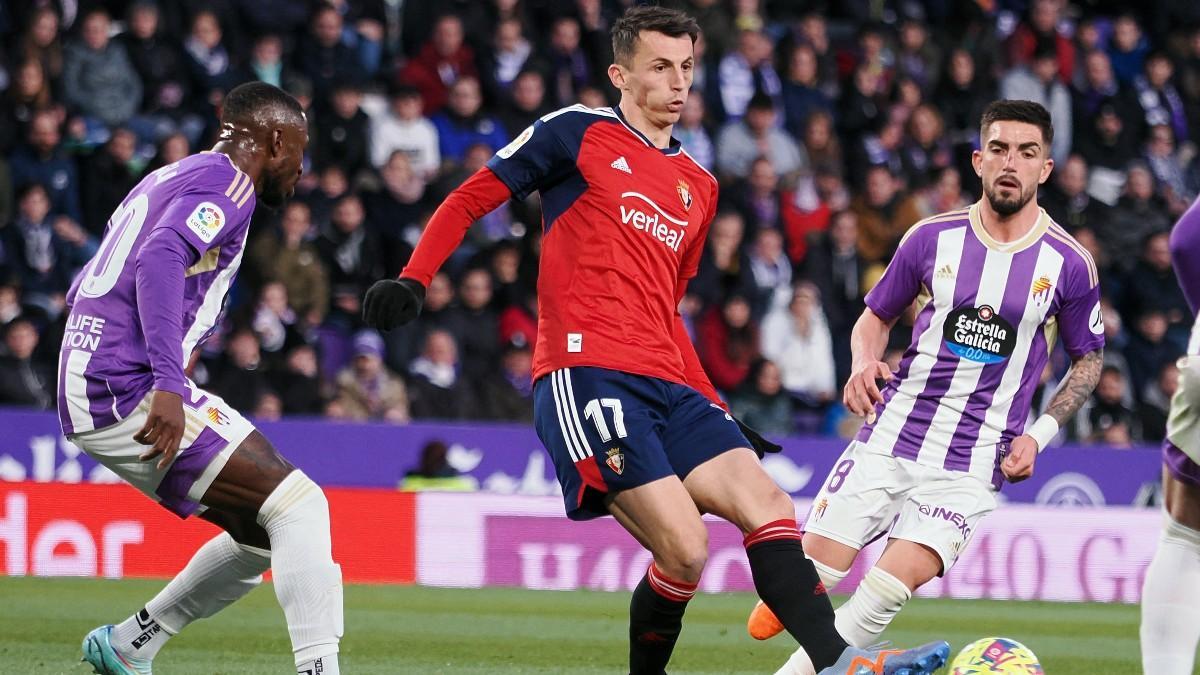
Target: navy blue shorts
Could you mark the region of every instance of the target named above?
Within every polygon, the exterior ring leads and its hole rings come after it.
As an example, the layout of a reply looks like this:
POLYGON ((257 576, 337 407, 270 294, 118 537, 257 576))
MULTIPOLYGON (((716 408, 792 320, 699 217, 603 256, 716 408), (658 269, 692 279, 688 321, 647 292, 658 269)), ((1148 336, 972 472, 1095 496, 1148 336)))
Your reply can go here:
POLYGON ((585 520, 609 514, 604 499, 606 494, 633 488, 673 474, 683 479, 698 465, 731 449, 751 446, 730 416, 695 390, 679 383, 595 367, 563 368, 539 379, 534 386, 535 430, 551 455, 563 493, 567 515, 574 520, 585 520))

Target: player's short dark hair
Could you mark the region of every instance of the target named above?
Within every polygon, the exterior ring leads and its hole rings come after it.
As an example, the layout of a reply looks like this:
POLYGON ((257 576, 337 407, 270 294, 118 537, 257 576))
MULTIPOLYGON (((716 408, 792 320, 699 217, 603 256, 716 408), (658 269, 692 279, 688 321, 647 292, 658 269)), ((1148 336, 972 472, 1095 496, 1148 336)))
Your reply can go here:
POLYGON ((694 45, 701 31, 695 19, 679 10, 650 5, 639 5, 629 9, 614 24, 611 30, 613 53, 617 63, 628 64, 634 55, 639 34, 643 31, 658 32, 671 37, 689 36, 694 45))
POLYGON ((231 90, 224 98, 221 117, 222 122, 229 122, 241 120, 248 121, 265 111, 274 114, 278 119, 292 121, 303 124, 303 110, 299 102, 291 95, 279 88, 261 81, 255 81, 240 85, 231 90))
POLYGON ((1036 102, 1025 100, 999 100, 993 102, 986 107, 981 117, 980 125, 981 135, 985 135, 992 123, 1000 121, 1015 121, 1031 124, 1039 127, 1044 142, 1047 147, 1052 143, 1054 132, 1050 114, 1045 107, 1036 102))

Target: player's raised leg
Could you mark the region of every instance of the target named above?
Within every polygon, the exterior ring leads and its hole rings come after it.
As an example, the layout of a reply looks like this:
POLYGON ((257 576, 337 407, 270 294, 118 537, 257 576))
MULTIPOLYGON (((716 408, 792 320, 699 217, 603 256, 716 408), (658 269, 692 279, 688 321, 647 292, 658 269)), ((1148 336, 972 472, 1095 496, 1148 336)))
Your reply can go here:
MULTIPOLYGON (((122 662, 135 672, 149 674, 151 662, 169 639, 195 620, 212 616, 248 593, 261 583, 263 574, 272 564, 267 534, 257 524, 248 530, 239 517, 211 508, 199 516, 221 527, 225 530, 200 548, 182 571, 139 611, 115 626, 97 628, 85 640, 85 652, 91 652, 97 660, 104 661, 106 653, 112 651, 107 660, 122 662)), ((107 670, 121 672, 116 666, 109 664, 107 670)))
POLYGON ((703 463, 689 473, 684 483, 699 508, 731 521, 745 533, 745 542, 756 589, 763 600, 811 658, 816 671, 825 674, 853 672, 858 665, 877 666, 884 672, 907 671, 915 674, 932 672, 944 664, 949 655, 949 645, 943 641, 902 652, 859 649, 848 644, 835 628, 834 613, 822 581, 812 562, 805 556, 791 500, 769 478, 750 449, 741 448, 723 453, 703 463))
POLYGON ((654 561, 634 591, 630 602, 630 673, 660 674, 664 672, 682 628, 682 619, 688 603, 694 595, 707 558, 707 530, 689 494, 677 477, 669 476, 644 485, 615 493, 607 500, 610 513, 654 556, 654 561))
POLYGON ((1168 445, 1164 450, 1166 465, 1163 482, 1166 511, 1159 545, 1146 573, 1142 596, 1142 614, 1140 630, 1143 672, 1167 675, 1186 675, 1193 672, 1197 644, 1200 639, 1200 467, 1173 446, 1168 445))

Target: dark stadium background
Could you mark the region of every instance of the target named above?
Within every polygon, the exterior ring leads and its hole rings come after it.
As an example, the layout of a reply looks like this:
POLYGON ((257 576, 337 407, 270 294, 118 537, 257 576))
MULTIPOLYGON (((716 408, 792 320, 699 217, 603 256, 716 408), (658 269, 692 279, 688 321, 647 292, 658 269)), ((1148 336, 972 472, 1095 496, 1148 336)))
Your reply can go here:
MULTIPOLYGON (((243 267, 219 335, 204 346, 192 377, 260 420, 296 415, 405 422, 422 419, 531 420, 529 352, 536 330, 536 276, 540 231, 537 201, 513 202, 478 222, 431 289, 425 311, 415 324, 382 337, 361 331, 359 299, 371 281, 399 273, 431 212, 453 188, 540 115, 569 104, 611 105, 609 26, 629 2, 618 0, 363 0, 320 4, 286 0, 136 1, 17 0, 0 6, 0 405, 53 408, 55 362, 64 322, 63 297, 74 274, 92 254, 113 206, 149 171, 212 145, 222 94, 242 82, 260 78, 292 92, 308 108, 312 139, 297 197, 279 213, 258 209, 243 267)), ((682 306, 705 366, 740 416, 769 434, 835 434, 856 423, 843 417, 838 391, 848 369, 850 328, 903 231, 918 219, 975 201, 980 187, 969 165, 982 106, 997 97, 1036 98, 1054 115, 1056 168, 1039 201, 1092 253, 1100 267, 1106 314, 1108 372, 1067 440, 1123 447, 1160 441, 1177 358, 1185 349, 1191 317, 1169 265, 1165 235, 1200 189, 1200 3, 1178 0, 1136 3, 983 0, 821 1, 690 0, 671 3, 697 15, 703 28, 691 101, 675 133, 691 154, 722 180, 722 204, 700 269, 682 306)), ((1068 364, 1059 353, 1042 389, 1050 391, 1068 364)), ((902 349, 911 327, 901 320, 892 343, 902 349)))

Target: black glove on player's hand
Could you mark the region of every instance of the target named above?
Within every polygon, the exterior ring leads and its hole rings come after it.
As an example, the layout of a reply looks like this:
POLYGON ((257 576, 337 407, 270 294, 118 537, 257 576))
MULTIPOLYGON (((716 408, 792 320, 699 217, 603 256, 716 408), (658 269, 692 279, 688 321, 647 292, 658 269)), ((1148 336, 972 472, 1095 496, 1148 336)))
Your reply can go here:
POLYGON ((409 323, 420 314, 426 293, 425 287, 417 281, 406 278, 391 280, 381 280, 372 285, 365 295, 363 306, 363 319, 368 326, 384 331, 409 323))

